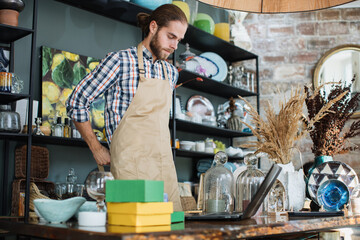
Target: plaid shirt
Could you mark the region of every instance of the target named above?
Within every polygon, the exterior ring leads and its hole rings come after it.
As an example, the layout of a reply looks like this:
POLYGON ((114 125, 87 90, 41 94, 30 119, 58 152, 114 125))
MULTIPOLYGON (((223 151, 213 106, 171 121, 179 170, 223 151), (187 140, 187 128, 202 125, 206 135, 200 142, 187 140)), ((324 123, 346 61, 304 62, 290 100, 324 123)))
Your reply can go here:
MULTIPOLYGON (((128 49, 109 53, 97 66, 94 70, 81 80, 67 100, 66 106, 68 116, 78 122, 85 122, 89 120, 89 109, 92 102, 101 95, 104 94, 105 100, 105 105, 104 114, 106 133, 109 146, 113 134, 130 104, 137 90, 139 80, 137 48, 133 47, 128 49)), ((153 58, 151 52, 143 46, 145 78, 153 78, 166 79, 162 67, 161 60, 156 60, 153 64, 153 58)), ((178 71, 174 66, 165 61, 165 64, 169 79, 171 89, 174 89, 178 78, 178 71)))

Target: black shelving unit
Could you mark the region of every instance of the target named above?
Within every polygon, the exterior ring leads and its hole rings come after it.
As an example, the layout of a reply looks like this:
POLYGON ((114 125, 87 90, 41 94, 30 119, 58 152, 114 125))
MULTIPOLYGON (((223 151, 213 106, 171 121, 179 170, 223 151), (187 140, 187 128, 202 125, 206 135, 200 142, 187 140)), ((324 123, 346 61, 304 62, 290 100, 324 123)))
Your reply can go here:
MULTIPOLYGON (((181 43, 187 43, 193 48, 203 52, 214 52, 220 55, 223 59, 229 63, 248 60, 255 60, 256 70, 256 85, 259 90, 258 56, 252 53, 238 47, 213 35, 199 29, 189 24, 188 29, 181 43)), ((80 0, 56 0, 56 1, 85 10, 97 14, 119 21, 135 26, 137 26, 137 22, 136 15, 141 12, 151 13, 151 10, 127 1, 110 1, 105 5, 96 4, 96 1, 80 0)), ((206 93, 225 98, 227 99, 231 97, 235 98, 239 95, 245 97, 256 96, 257 102, 257 109, 259 112, 260 106, 259 107, 260 98, 259 91, 253 92, 237 88, 223 82, 216 81, 202 76, 203 82, 192 81, 184 85, 184 87, 206 93)), ((251 136, 251 134, 199 124, 179 120, 172 118, 170 121, 170 126, 172 129, 171 137, 173 142, 175 142, 176 136, 176 130, 183 130, 189 132, 232 138, 237 137, 251 136)), ((178 84, 192 78, 199 77, 199 75, 185 70, 181 70, 179 76, 178 84)), ((201 154, 190 153, 186 156, 197 158, 201 157, 201 154)), ((175 102, 176 90, 174 90, 173 99, 173 108, 175 111, 175 102)), ((180 153, 179 150, 173 150, 174 157, 180 153)), ((175 54, 173 54, 173 60, 175 63, 175 54)))
MULTIPOLYGON (((21 99, 28 99, 28 109, 27 107, 28 114, 27 125, 32 126, 32 108, 33 94, 32 96, 34 73, 35 73, 34 64, 35 60, 36 42, 37 11, 38 4, 38 0, 33 0, 32 19, 32 29, 24 28, 20 26, 12 26, 0 24, 0 42, 1 46, 9 45, 8 49, 10 49, 10 66, 9 68, 10 72, 14 72, 14 50, 15 52, 14 42, 27 36, 31 35, 31 54, 29 74, 29 94, 0 93, 0 104, 6 104, 13 103, 21 99)), ((28 146, 26 156, 27 156, 26 167, 26 177, 25 200, 25 221, 28 221, 29 214, 30 190, 29 192, 30 184, 31 146, 32 144, 31 128, 28 128, 28 132, 26 134, 20 133, 8 133, 0 132, 0 137, 4 142, 3 146, 4 148, 3 156, 4 160, 3 167, 3 171, 2 200, 1 215, 7 215, 8 213, 7 200, 9 199, 8 192, 8 183, 9 155, 9 141, 13 140, 23 142, 28 146)))
MULTIPOLYGON (((229 63, 238 61, 253 60, 256 62, 256 80, 257 90, 259 87, 258 56, 235 46, 230 43, 223 40, 190 25, 182 42, 183 44, 187 43, 193 48, 203 52, 214 52, 220 55, 223 59, 229 63)), ((38 0, 34 0, 33 13, 33 28, 29 29, 18 27, 13 27, 0 24, 0 44, 10 44, 13 51, 13 42, 26 36, 31 35, 32 39, 29 94, 0 94, 0 103, 13 102, 25 98, 29 100, 29 105, 28 110, 29 114, 28 126, 32 126, 32 109, 34 68, 36 39, 37 13, 38 0)), ((56 1, 122 22, 135 26, 137 26, 137 22, 136 15, 140 12, 151 13, 151 10, 129 2, 123 1, 110 1, 105 5, 96 4, 97 1, 81 0, 56 0, 56 1)), ((13 139, 25 141, 27 145, 26 189, 25 210, 25 219, 28 220, 29 208, 29 199, 31 148, 32 143, 41 144, 48 144, 83 147, 87 147, 86 143, 81 139, 69 139, 56 137, 38 136, 31 136, 29 127, 28 134, 8 134, 0 133, 0 139, 5 139, 5 149, 8 149, 9 144, 8 139, 13 139)), ((257 106, 259 111, 259 93, 246 91, 229 85, 225 83, 202 77, 205 81, 201 82, 192 81, 183 86, 184 87, 224 98, 237 97, 238 95, 246 97, 253 96, 257 97, 257 106)), ((189 132, 230 138, 237 137, 251 136, 251 134, 200 124, 179 120, 173 118, 169 120, 172 131, 172 139, 175 143, 176 135, 176 130, 180 130, 189 132)), ((212 158, 213 154, 183 150, 173 148, 174 157, 177 156, 197 159, 204 158, 212 158)), ((187 79, 197 77, 198 75, 182 69, 179 76, 179 83, 186 81, 187 79)), ((4 173, 5 173, 8 168, 9 161, 5 161, 4 166, 4 173)), ((2 192, 7 193, 7 187, 4 182, 2 192)), ((9 158, 7 150, 4 154, 5 159, 9 158)), ((6 210, 6 205, 2 207, 3 215, 6 210)), ((174 101, 176 95, 176 90, 174 90, 173 98, 174 101)), ((173 101, 173 110, 175 110, 175 102, 173 101)), ((4 180, 9 176, 4 174, 4 180)), ((102 144, 107 147, 107 142, 102 144)), ((228 158, 235 160, 240 158, 228 158)), ((5 193, 3 199, 7 198, 5 193)))

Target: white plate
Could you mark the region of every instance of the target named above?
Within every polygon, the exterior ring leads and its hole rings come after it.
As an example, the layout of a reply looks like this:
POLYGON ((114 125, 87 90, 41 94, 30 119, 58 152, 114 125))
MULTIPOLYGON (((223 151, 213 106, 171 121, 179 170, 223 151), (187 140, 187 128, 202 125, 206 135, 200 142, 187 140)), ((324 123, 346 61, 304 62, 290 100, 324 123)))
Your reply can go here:
POLYGON ((219 55, 213 52, 205 52, 199 55, 202 57, 204 57, 213 62, 217 66, 219 70, 217 74, 212 76, 212 80, 213 79, 217 81, 223 81, 226 79, 228 72, 228 68, 226 63, 223 58, 219 55))
POLYGON ((203 118, 205 116, 215 116, 214 108, 211 102, 205 97, 198 95, 194 95, 188 100, 186 110, 194 114, 197 114, 203 118))

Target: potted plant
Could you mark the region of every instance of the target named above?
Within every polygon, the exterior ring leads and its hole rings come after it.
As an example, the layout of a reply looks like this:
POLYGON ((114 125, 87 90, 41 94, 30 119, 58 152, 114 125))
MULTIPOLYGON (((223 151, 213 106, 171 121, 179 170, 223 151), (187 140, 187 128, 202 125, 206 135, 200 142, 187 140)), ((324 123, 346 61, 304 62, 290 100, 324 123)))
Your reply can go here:
POLYGON ((14 26, 18 26, 18 17, 20 12, 24 9, 25 5, 23 1, 21 0, 0 0, 0 23, 3 24, 14 26))

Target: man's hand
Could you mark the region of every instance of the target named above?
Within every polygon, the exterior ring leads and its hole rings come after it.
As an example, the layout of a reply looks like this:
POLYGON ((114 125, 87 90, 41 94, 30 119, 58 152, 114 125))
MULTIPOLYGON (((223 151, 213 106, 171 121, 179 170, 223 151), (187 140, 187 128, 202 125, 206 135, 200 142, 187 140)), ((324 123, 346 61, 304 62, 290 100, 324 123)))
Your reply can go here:
POLYGON ((77 129, 80 133, 82 137, 85 141, 89 147, 98 165, 105 165, 110 164, 110 151, 99 142, 95 134, 92 129, 91 124, 89 121, 85 122, 78 122, 74 121, 74 123, 77 129))
POLYGON ((110 150, 105 147, 101 145, 100 145, 99 149, 95 150, 96 149, 92 150, 93 156, 96 161, 98 165, 106 165, 110 164, 110 150))

